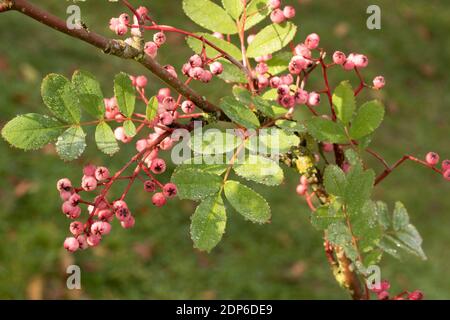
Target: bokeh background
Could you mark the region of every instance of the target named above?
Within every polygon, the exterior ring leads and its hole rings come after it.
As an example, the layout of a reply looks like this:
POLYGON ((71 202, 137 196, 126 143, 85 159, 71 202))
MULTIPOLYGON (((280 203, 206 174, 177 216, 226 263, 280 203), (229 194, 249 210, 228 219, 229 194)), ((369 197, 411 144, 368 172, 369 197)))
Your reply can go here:
MULTIPOLYGON (((10 148, 3 139, 0 143, 0 298, 53 298, 196 299, 271 299, 346 299, 347 295, 334 281, 323 253, 321 236, 309 223, 309 211, 294 192, 297 177, 288 174, 287 182, 275 190, 257 187, 270 201, 274 219, 270 225, 252 225, 230 209, 226 235, 211 255, 193 250, 189 234, 189 222, 195 205, 188 201, 172 201, 163 209, 154 209, 147 194, 136 188, 129 201, 138 221, 134 230, 124 230, 117 226, 98 248, 69 255, 62 248, 62 242, 68 233, 68 221, 60 212, 60 201, 54 185, 58 178, 66 176, 74 180, 80 179, 83 163, 92 162, 118 169, 125 161, 133 146, 126 146, 120 155, 110 158, 99 155, 91 137, 90 144, 82 158, 72 163, 61 163, 52 147, 28 153, 10 148), (82 268, 82 290, 68 291, 65 286, 66 266, 75 263, 82 268)), ((311 32, 320 33, 321 45, 331 52, 336 49, 366 53, 370 59, 369 68, 363 72, 368 80, 381 73, 387 78, 387 88, 379 93, 366 93, 364 98, 381 98, 387 106, 387 116, 373 143, 373 147, 383 153, 391 164, 405 153, 421 156, 432 149, 449 158, 450 83, 448 73, 450 65, 450 3, 446 0, 410 1, 366 0, 305 0, 283 2, 297 6, 296 22, 300 27, 296 41, 300 41, 311 32), (380 5, 382 12, 382 30, 369 31, 366 27, 366 8, 371 4, 380 5)), ((0 15, 0 126, 20 112, 46 112, 40 97, 40 81, 47 73, 55 72, 69 76, 78 68, 92 72, 101 80, 104 93, 112 97, 112 77, 120 71, 151 76, 136 64, 104 55, 96 49, 51 30, 19 14, 13 12, 0 15)), ((450 185, 432 171, 407 163, 376 190, 374 198, 386 200, 392 207, 395 200, 402 200, 409 209, 412 220, 425 239, 423 246, 430 260, 420 261, 412 257, 402 261, 386 256, 381 265, 383 278, 391 279, 394 291, 421 288, 429 299, 450 299, 450 283, 448 275, 450 235, 450 185)), ((79 2, 84 22, 94 31, 112 36, 107 27, 108 19, 125 11, 120 5, 102 1, 79 2)), ((201 31, 182 13, 180 0, 155 1, 143 0, 131 2, 149 6, 158 22, 201 31)), ((171 35, 157 58, 162 64, 171 63, 178 67, 192 54, 185 44, 183 37, 171 35)), ((216 102, 230 87, 215 79, 210 85, 198 89, 216 102)), ((34 2, 63 17, 69 2, 42 0, 34 2)), ((161 83, 151 77, 148 92, 156 91, 161 83)), ((313 82, 312 87, 321 88, 321 84, 313 82)), ((342 78, 332 76, 334 84, 342 78)), ((380 166, 368 159, 380 171, 380 166)))

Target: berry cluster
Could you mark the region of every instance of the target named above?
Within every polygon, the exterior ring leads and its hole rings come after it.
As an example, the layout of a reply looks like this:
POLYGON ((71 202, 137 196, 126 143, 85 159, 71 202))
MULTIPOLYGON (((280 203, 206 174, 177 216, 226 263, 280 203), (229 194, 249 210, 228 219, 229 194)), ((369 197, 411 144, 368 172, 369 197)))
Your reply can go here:
MULTIPOLYGON (((428 152, 425 158, 426 163, 433 168, 435 168, 438 163, 439 165, 440 158, 439 154, 438 154, 434 152, 428 152)), ((450 181, 450 159, 446 159, 441 162, 441 171, 443 176, 446 180, 450 181)))
MULTIPOLYGON (((119 221, 121 226, 126 229, 134 227, 135 219, 131 213, 124 199, 129 189, 129 187, 117 201, 109 202, 106 198, 106 194, 110 186, 118 177, 110 177, 109 170, 105 167, 97 167, 93 165, 86 165, 83 170, 83 176, 81 182, 81 187, 77 188, 73 186, 71 181, 66 178, 60 179, 57 183, 57 188, 63 201, 62 211, 69 219, 74 220, 80 217, 82 211, 80 204, 87 204, 87 210, 89 214, 87 222, 74 221, 70 223, 69 229, 73 236, 67 238, 64 242, 64 246, 68 251, 73 252, 79 249, 84 249, 98 245, 103 236, 109 234, 111 230, 111 224, 115 216, 119 221), (102 186, 103 190, 92 202, 82 199, 81 192, 91 192, 102 186)), ((155 178, 143 164, 139 167, 146 175, 147 179, 139 177, 143 183, 144 191, 153 193, 152 202, 155 206, 160 207, 166 204, 167 199, 175 197, 177 193, 177 187, 172 183, 168 183, 164 185, 155 178), (156 192, 158 188, 161 192, 156 192)), ((152 163, 151 171, 154 173, 161 173, 165 167, 164 161, 160 159, 155 159, 152 163)), ((134 180, 137 177, 140 170, 137 169, 132 177, 122 177, 122 179, 134 180)))
POLYGON ((188 77, 206 83, 210 82, 214 74, 215 75, 220 75, 223 71, 223 65, 218 61, 214 61, 214 59, 207 59, 205 51, 200 54, 196 54, 190 57, 187 63, 184 64, 182 68, 182 73, 188 77), (209 71, 205 68, 209 64, 209 71))
POLYGON ((390 288, 390 284, 387 280, 383 280, 378 287, 372 288, 371 291, 376 294, 378 299, 381 300, 422 300, 423 298, 423 294, 420 290, 416 290, 411 292, 405 291, 395 296, 391 297, 390 296, 388 291, 390 288))
POLYGON ((270 18, 272 22, 278 24, 283 22, 286 20, 294 18, 296 14, 295 8, 291 6, 285 6, 282 10, 281 7, 281 0, 269 0, 268 3, 269 8, 273 10, 270 15, 270 18))

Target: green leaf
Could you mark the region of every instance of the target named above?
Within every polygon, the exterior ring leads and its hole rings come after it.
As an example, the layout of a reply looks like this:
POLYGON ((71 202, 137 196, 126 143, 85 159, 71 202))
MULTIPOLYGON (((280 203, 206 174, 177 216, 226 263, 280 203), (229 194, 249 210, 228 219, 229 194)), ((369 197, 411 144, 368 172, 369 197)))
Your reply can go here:
POLYGON ((230 133, 228 131, 224 132, 216 128, 210 128, 206 130, 195 130, 189 142, 189 145, 191 149, 200 154, 220 154, 227 153, 235 149, 241 143, 241 139, 237 136, 230 133))
POLYGON ((125 120, 123 124, 125 135, 129 137, 134 137, 136 134, 136 128, 134 123, 130 120, 125 120))
POLYGON ((135 90, 132 84, 130 77, 126 74, 122 72, 116 75, 114 82, 114 91, 120 111, 127 117, 131 117, 134 111, 135 107, 135 101, 136 99, 135 90))
POLYGON ((218 192, 222 184, 222 180, 221 177, 211 173, 204 172, 199 170, 191 169, 187 169, 185 170, 177 170, 172 176, 172 182, 176 184, 178 188, 178 197, 181 199, 200 200, 218 192))
POLYGON ((362 160, 359 155, 359 154, 352 149, 347 149, 345 152, 345 156, 351 166, 358 167, 360 170, 363 166, 362 160))
POLYGON ((381 201, 377 201, 376 203, 376 207, 378 219, 381 226, 382 226, 383 230, 388 230, 391 226, 391 218, 386 203, 385 203, 381 201))
POLYGON ((220 192, 203 200, 200 205, 196 208, 195 212, 191 218, 191 237, 194 243, 194 247, 204 251, 210 252, 220 241, 225 231, 227 217, 226 216, 226 211, 220 192))
POLYGON ((254 105, 260 112, 269 117, 274 118, 278 117, 287 113, 287 110, 284 108, 273 104, 273 103, 258 96, 254 96, 256 97, 253 97, 253 101, 254 105))
POLYGON ((325 170, 324 177, 324 183, 326 191, 330 194, 341 197, 344 197, 346 192, 347 180, 345 174, 342 169, 335 165, 328 165, 325 170))
MULTIPOLYGON (((242 54, 239 48, 233 44, 229 42, 222 39, 217 38, 210 34, 204 33, 196 33, 196 35, 201 36, 219 48, 226 52, 230 55, 237 60, 242 60, 242 54)), ((192 37, 188 37, 187 42, 189 46, 194 52, 199 53, 202 51, 203 46, 203 42, 200 40, 192 37)), ((221 53, 212 47, 207 44, 205 44, 206 55, 211 58, 215 57, 221 53)))
POLYGON ((236 85, 232 87, 232 92, 235 98, 242 103, 246 105, 249 105, 253 103, 253 98, 250 92, 246 89, 242 87, 236 85))
POLYGON ((72 124, 80 123, 81 113, 78 97, 74 88, 70 81, 62 75, 54 74, 49 74, 43 79, 41 87, 41 95, 44 102, 51 111, 59 120, 72 124))
POLYGON ((319 230, 326 230, 330 225, 343 220, 345 217, 341 210, 336 210, 333 205, 327 206, 322 206, 318 207, 316 211, 311 213, 311 222, 314 227, 319 230))
POLYGON ((377 248, 377 246, 383 235, 382 229, 377 216, 376 206, 374 202, 369 200, 365 204, 362 208, 357 215, 350 216, 350 219, 354 236, 358 239, 358 246, 361 252, 368 252, 377 248))
POLYGON ((146 119, 150 121, 154 120, 158 114, 158 101, 156 97, 154 96, 151 98, 150 98, 146 107, 146 119))
POLYGON ((247 49, 247 56, 253 58, 261 56, 275 52, 280 50, 287 45, 292 41, 296 33, 297 27, 293 24, 289 22, 285 22, 281 24, 272 24, 266 27, 259 32, 251 43, 247 49))
POLYGON ((71 161, 79 158, 84 151, 86 146, 85 139, 86 135, 83 130, 80 126, 72 126, 63 133, 58 139, 56 143, 56 150, 59 156, 65 161, 71 161))
POLYGON ((269 205, 263 197, 251 189, 243 185, 236 181, 226 181, 224 188, 225 196, 235 210, 245 217, 247 219, 253 222, 260 223, 265 223, 269 221, 271 216, 270 209, 269 205))
POLYGON ((25 150, 36 150, 56 140, 57 138, 67 127, 56 119, 43 115, 32 113, 16 116, 4 126, 1 132, 4 139, 14 147, 25 150))
POLYGON ((258 155, 254 155, 250 154, 244 160, 238 161, 234 164, 233 168, 236 174, 246 179, 263 184, 270 186, 274 186, 279 185, 283 182, 284 176, 283 171, 279 165, 272 160, 262 156, 258 155))
POLYGON ((198 170, 209 173, 215 174, 220 176, 226 171, 229 165, 228 164, 225 156, 221 155, 220 159, 215 155, 200 155, 195 157, 187 159, 174 170, 182 170, 193 169, 198 170))
POLYGON ((403 229, 410 224, 409 216, 407 211, 403 204, 400 202, 396 202, 395 204, 395 208, 393 214, 393 220, 392 218, 393 224, 393 228, 396 232, 403 229))
POLYGON ((356 214, 363 206, 370 197, 373 189, 375 174, 373 170, 362 171, 362 169, 358 169, 354 165, 347 175, 347 184, 345 192, 345 200, 348 206, 348 210, 349 214, 356 214))
POLYGON ((183 9, 187 16, 193 21, 204 28, 214 32, 219 32, 225 34, 234 34, 238 32, 236 25, 232 18, 228 15, 226 11, 218 5, 208 0, 183 0, 183 9))
POLYGON ((232 97, 226 97, 221 100, 220 107, 223 112, 233 121, 249 129, 257 129, 260 125, 259 121, 255 114, 246 106, 232 97))
POLYGON ((96 80, 95 76, 90 73, 86 71, 77 70, 72 76, 72 82, 74 86, 77 91, 80 102, 81 107, 85 109, 88 113, 95 117, 99 119, 103 119, 104 109, 103 99, 104 97, 100 85, 100 83, 96 80))
POLYGON ((291 59, 293 55, 289 52, 276 52, 269 61, 267 61, 268 68, 268 72, 272 75, 276 75, 281 73, 288 69, 288 66, 291 59))
POLYGON ((256 153, 261 154, 278 154, 288 152, 291 148, 300 144, 300 138, 294 134, 290 134, 280 129, 272 127, 264 130, 260 130, 258 136, 253 136, 248 139, 246 146, 246 148, 256 153))
POLYGON ((96 143, 99 150, 108 155, 112 155, 119 151, 119 147, 113 132, 111 128, 107 123, 103 121, 98 124, 96 128, 95 137, 96 143))
POLYGON ((267 4, 267 0, 252 0, 247 6, 247 7, 246 11, 247 17, 245 25, 245 30, 247 30, 254 26, 265 19, 270 13, 271 11, 268 5, 267 4))
POLYGON ((222 0, 222 2, 223 6, 230 16, 236 20, 238 20, 243 11, 244 7, 243 2, 242 0, 222 0))
POLYGON ((373 100, 362 105, 359 109, 353 121, 349 132, 351 137, 354 139, 359 139, 371 133, 377 129, 381 123, 383 119, 384 115, 384 106, 378 100, 373 100))
POLYGON ((265 100, 269 100, 274 101, 276 100, 278 96, 277 89, 270 89, 268 90, 262 94, 261 98, 263 98, 265 100))
POLYGON ((223 67, 223 71, 218 77, 223 80, 227 82, 236 83, 247 83, 247 78, 243 71, 239 68, 233 64, 224 59, 220 59, 220 63, 221 62, 223 67))
POLYGON ((343 222, 339 221, 330 225, 327 230, 327 237, 331 244, 337 245, 343 248, 346 255, 351 261, 356 261, 358 257, 357 249, 353 246, 352 240, 352 236, 347 226, 343 222))
POLYGON ((319 117, 315 117, 307 121, 307 127, 310 134, 317 140, 322 142, 335 143, 345 143, 349 141, 345 133, 344 126, 340 123, 335 122, 319 117))
POLYGON ((285 132, 290 133, 303 133, 307 132, 307 129, 305 125, 301 124, 296 121, 284 120, 278 120, 275 122, 276 126, 277 126, 285 131, 285 132))
POLYGON ((336 108, 336 114, 339 119, 346 125, 352 120, 353 116, 356 106, 356 102, 353 90, 351 84, 347 81, 342 81, 339 85, 335 90, 332 99, 333 104, 336 108))

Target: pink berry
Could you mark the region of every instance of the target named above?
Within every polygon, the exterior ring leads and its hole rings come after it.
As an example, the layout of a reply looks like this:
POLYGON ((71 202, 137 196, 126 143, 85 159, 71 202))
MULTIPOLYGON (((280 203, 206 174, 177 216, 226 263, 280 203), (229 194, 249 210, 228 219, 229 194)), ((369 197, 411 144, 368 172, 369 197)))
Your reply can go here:
POLYGON ((291 19, 295 17, 296 13, 295 8, 291 6, 285 6, 283 10, 283 13, 286 19, 291 19))
POLYGON ((409 300, 422 300, 423 298, 423 294, 420 290, 416 290, 412 292, 408 295, 409 300))
POLYGON ((192 113, 195 109, 195 105, 192 101, 188 100, 186 100, 182 103, 181 107, 182 111, 187 114, 192 113))
POLYGON ((72 194, 68 200, 70 202, 72 206, 77 206, 79 203, 81 199, 80 195, 78 193, 74 193, 73 196, 72 194))
POLYGON ((76 238, 79 244, 79 249, 84 250, 89 247, 88 243, 87 242, 87 237, 84 235, 78 235, 80 236, 76 236, 78 237, 76 238))
POLYGON ((134 217, 130 215, 126 220, 120 222, 122 227, 125 229, 127 229, 132 228, 135 224, 135 219, 134 217))
POLYGON ((312 55, 310 49, 307 48, 305 44, 298 44, 294 49, 295 54, 299 56, 301 56, 307 59, 310 59, 312 55))
POLYGON ((343 66, 344 70, 348 70, 346 71, 353 70, 355 67, 355 65, 353 61, 348 59, 347 59, 342 66, 343 66))
POLYGON ((111 221, 111 219, 113 216, 114 215, 112 211, 108 209, 103 209, 98 212, 98 216, 99 220, 106 221, 111 221))
POLYGON ((203 61, 200 55, 196 54, 189 58, 189 62, 193 68, 198 67, 202 67, 203 65, 203 61))
POLYGON ((220 62, 216 61, 209 65, 211 73, 215 75, 220 75, 223 71, 223 66, 220 62))
POLYGON ((278 88, 282 83, 281 78, 277 76, 275 76, 270 79, 269 83, 272 88, 278 88))
POLYGON ((117 219, 121 221, 123 221, 128 218, 129 215, 131 214, 128 208, 123 207, 115 210, 115 214, 117 219))
POLYGON ((378 293, 377 292, 377 296, 379 300, 388 300, 389 298, 389 293, 386 291, 382 291, 378 293))
POLYGON ((57 185, 57 190, 61 192, 62 191, 66 191, 68 192, 72 190, 72 184, 70 180, 66 178, 65 178, 58 180, 57 185))
POLYGON ((165 110, 169 111, 173 111, 177 109, 177 105, 175 100, 173 97, 169 96, 168 96, 164 98, 162 102, 162 106, 165 110))
POLYGON ((78 221, 75 221, 71 223, 69 229, 70 231, 75 237, 79 235, 83 232, 83 225, 82 223, 78 221))
POLYGON ((163 125, 168 126, 172 124, 173 122, 173 118, 171 113, 167 111, 165 111, 159 115, 159 120, 163 125))
POLYGON ((367 66, 369 62, 368 58, 364 55, 360 54, 356 54, 352 60, 357 68, 363 68, 367 67, 367 66))
POLYGON ((308 188, 307 185, 302 184, 298 184, 300 185, 297 185, 296 189, 296 193, 301 196, 304 196, 307 192, 308 188))
POLYGON ((99 235, 105 235, 109 234, 111 229, 111 225, 108 222, 104 221, 95 221, 91 226, 91 230, 92 234, 99 235))
POLYGON ((189 76, 194 79, 199 80, 203 77, 204 69, 200 67, 192 67, 189 72, 189 76))
POLYGON ((117 35, 121 36, 127 33, 128 31, 128 27, 124 24, 120 23, 116 25, 115 32, 117 35))
POLYGON ((185 76, 189 76, 189 74, 192 68, 190 64, 189 63, 185 63, 182 67, 182 72, 185 76))
POLYGON ((158 174, 165 172, 166 168, 166 164, 164 160, 160 158, 157 158, 152 161, 152 163, 150 169, 153 173, 158 174))
POLYGON ((176 196, 177 194, 177 188, 175 184, 171 183, 168 183, 164 185, 163 190, 163 195, 168 198, 172 198, 176 196))
POLYGON ((278 9, 281 5, 281 0, 269 0, 268 2, 268 6, 272 9, 278 9))
POLYGON ((120 141, 124 143, 127 143, 131 141, 131 137, 128 137, 125 133, 125 131, 123 127, 117 127, 114 131, 115 138, 120 141))
POLYGON ((426 161, 429 165, 434 166, 438 163, 439 163, 439 158, 440 158, 438 154, 434 152, 429 152, 426 156, 426 161))
POLYGON ((160 193, 155 193, 152 197, 152 201, 153 205, 158 206, 156 207, 161 207, 165 205, 167 200, 163 193, 159 192, 160 193))
POLYGON ((262 89, 268 86, 269 84, 269 80, 266 76, 262 75, 258 75, 257 80, 258 84, 258 88, 261 89, 262 89))
POLYGON ((378 76, 374 78, 373 83, 374 88, 378 90, 383 88, 385 85, 385 80, 383 76, 378 76))
POLYGON ((310 92, 312 93, 309 93, 308 101, 308 105, 312 106, 316 106, 320 104, 320 94, 319 94, 315 92, 310 92))
POLYGON ((278 9, 273 10, 271 14, 270 13, 270 18, 272 22, 277 24, 282 23, 285 19, 285 18, 284 14, 282 10, 278 8, 278 9))
POLYGON ((309 185, 308 178, 306 175, 302 175, 300 178, 300 182, 302 185, 306 185, 307 187, 308 183, 309 185))
POLYGON ((199 80, 204 83, 207 83, 211 81, 213 76, 213 75, 210 71, 204 70, 204 71, 200 77, 200 79, 199 80))
POLYGON ((309 96, 308 92, 304 90, 299 88, 295 93, 294 95, 295 103, 298 104, 306 104, 308 100, 309 96))
POLYGON ((136 77, 136 83, 137 87, 143 88, 146 87, 146 86, 148 82, 147 78, 145 76, 141 75, 141 76, 136 77))
POLYGON ((159 32, 155 34, 154 33, 153 39, 154 43, 155 43, 159 46, 163 45, 166 41, 166 36, 163 32, 159 32))
POLYGON ((446 159, 447 160, 443 160, 441 166, 443 171, 445 171, 449 169, 450 169, 450 160, 446 159))
POLYGON ((444 171, 443 175, 444 179, 447 179, 445 180, 450 181, 450 169, 448 169, 444 171))
POLYGON ((167 97, 171 95, 171 90, 168 88, 160 88, 158 92, 158 96, 162 97, 163 98, 167 97))
POLYGON ((260 64, 259 62, 257 66, 256 64, 255 70, 258 74, 262 75, 268 72, 268 65, 264 62, 260 62, 260 64))
POLYGON ((78 250, 79 248, 79 244, 78 240, 74 237, 69 237, 65 239, 64 243, 64 247, 67 251, 72 252, 74 252, 78 250))
POLYGON ((283 84, 283 85, 278 86, 277 91, 278 94, 282 96, 286 95, 290 93, 290 89, 288 85, 283 84))
POLYGON ((136 149, 139 153, 140 152, 144 150, 148 147, 148 140, 146 139, 141 139, 136 141, 136 149))
POLYGON ((340 65, 344 64, 346 60, 346 56, 343 52, 339 51, 335 51, 333 55, 333 62, 336 64, 340 65))
POLYGON ((167 137, 161 141, 159 145, 159 148, 162 150, 170 150, 173 146, 174 142, 172 138, 171 140, 171 137, 167 137))
POLYGON ((296 75, 300 74, 301 71, 307 68, 310 62, 310 61, 306 59, 302 56, 294 56, 291 60, 288 66, 289 72, 292 74, 296 74, 296 75))
POLYGON ((152 58, 155 58, 157 54, 158 49, 158 45, 155 43, 151 41, 150 41, 146 43, 145 42, 144 51, 144 52, 152 58))
POLYGON ((113 207, 116 211, 118 209, 127 208, 128 210, 128 206, 126 202, 122 200, 116 200, 118 201, 114 201, 113 206, 113 207))
POLYGON ((384 280, 380 282, 378 286, 375 286, 371 288, 371 292, 372 291, 375 293, 380 293, 384 291, 388 291, 390 288, 390 283, 386 280, 384 280))
POLYGON ((98 181, 102 181, 108 179, 110 175, 108 168, 104 167, 98 167, 95 172, 95 177, 98 181))
POLYGON ((96 189, 97 185, 97 181, 94 177, 90 176, 87 176, 83 179, 82 180, 81 187, 86 191, 92 191, 96 189))
POLYGON ((290 108, 294 106, 295 104, 295 100, 294 96, 289 95, 291 94, 287 94, 283 96, 280 96, 278 100, 279 104, 286 108, 290 108))
POLYGON ((109 29, 114 32, 115 32, 116 29, 119 24, 121 24, 121 21, 117 18, 111 18, 109 22, 109 29))
POLYGON ((213 32, 213 33, 212 35, 216 38, 224 40, 222 39, 224 39, 224 35, 221 33, 217 32, 213 32))
POLYGON ((143 6, 140 6, 140 7, 136 9, 136 13, 141 17, 146 17, 144 16, 148 15, 148 11, 149 12, 147 8, 143 6))
POLYGON ((92 234, 87 237, 86 241, 89 246, 93 247, 97 246, 100 242, 101 240, 101 236, 99 235, 92 234))
POLYGON ((344 162, 342 166, 342 171, 343 169, 344 173, 348 173, 351 168, 351 166, 348 162, 344 162))
POLYGON ((318 34, 314 33, 310 34, 309 34, 306 39, 305 42, 306 47, 311 50, 315 49, 319 46, 320 40, 320 38, 318 34))
POLYGON ((96 166, 91 164, 87 165, 83 168, 83 174, 86 176, 95 176, 96 168, 96 166))
POLYGON ((75 219, 79 217, 81 213, 81 211, 80 207, 76 206, 74 206, 69 202, 71 201, 67 201, 63 203, 62 207, 62 211, 67 217, 71 219, 75 219))
POLYGON ((327 153, 332 152, 333 152, 334 148, 333 144, 331 143, 323 143, 322 145, 323 151, 327 153))
POLYGON ((156 183, 152 180, 146 180, 144 183, 144 190, 147 192, 151 193, 155 191, 156 189, 156 183))
POLYGON ((165 65, 164 68, 171 76, 173 78, 178 78, 177 72, 176 72, 175 68, 171 65, 165 65))
POLYGON ((282 84, 289 86, 292 84, 293 84, 294 80, 293 76, 291 74, 288 74, 280 76, 280 78, 282 82, 282 84))
POLYGON ((72 192, 71 191, 67 191, 64 190, 60 191, 60 198, 64 201, 65 201, 69 200, 72 195, 72 192))
POLYGON ((129 24, 130 20, 130 18, 128 14, 124 13, 123 13, 119 16, 119 20, 121 23, 126 25, 129 24))

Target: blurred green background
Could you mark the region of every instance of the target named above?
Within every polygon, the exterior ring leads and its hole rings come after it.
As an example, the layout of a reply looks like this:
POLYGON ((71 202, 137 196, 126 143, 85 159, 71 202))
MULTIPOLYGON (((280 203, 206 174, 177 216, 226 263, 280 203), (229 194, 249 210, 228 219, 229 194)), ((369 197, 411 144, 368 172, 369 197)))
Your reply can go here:
MULTIPOLYGON (((194 250, 189 236, 189 223, 194 204, 187 201, 172 201, 163 209, 154 209, 147 194, 136 188, 129 201, 138 221, 134 230, 124 230, 115 224, 114 230, 98 248, 69 255, 62 248, 62 242, 68 234, 68 221, 60 212, 60 201, 54 185, 57 179, 66 176, 75 181, 80 179, 83 164, 91 162, 119 169, 133 149, 129 145, 115 158, 107 158, 99 154, 90 137, 90 144, 81 160, 66 164, 59 160, 52 147, 27 153, 10 148, 3 139, 0 143, 0 298, 36 298, 215 299, 344 299, 349 296, 335 284, 323 253, 321 236, 309 223, 309 211, 294 192, 297 177, 288 174, 287 182, 276 190, 257 187, 270 201, 274 219, 270 225, 252 225, 230 209, 226 235, 217 248, 209 255, 194 250), (68 291, 65 286, 65 266, 75 263, 82 268, 82 291, 68 291)), ((295 5, 297 10, 296 22, 300 27, 296 41, 301 41, 308 33, 317 32, 322 37, 321 45, 331 52, 335 50, 363 52, 370 57, 370 66, 364 73, 367 81, 382 73, 387 79, 387 89, 378 93, 368 93, 360 99, 376 96, 387 104, 387 118, 374 140, 373 147, 384 154, 390 164, 407 152, 421 157, 430 150, 440 152, 444 158, 449 156, 450 83, 448 73, 450 65, 450 42, 447 35, 450 25, 450 5, 448 1, 311 0, 283 2, 295 5), (382 15, 382 30, 369 31, 366 27, 366 8, 371 4, 380 5, 382 15)), ((92 72, 101 80, 105 94, 112 96, 112 77, 120 71, 151 76, 136 64, 104 55, 99 50, 51 30, 15 12, 0 14, 0 126, 20 112, 46 112, 40 97, 40 81, 48 73, 55 72, 69 76, 78 68, 92 72)), ((407 163, 376 190, 375 198, 387 201, 392 207, 395 200, 402 200, 409 210, 413 222, 424 237, 424 249, 430 260, 422 261, 411 258, 400 262, 386 255, 381 265, 383 278, 391 279, 394 292, 418 288, 425 292, 426 298, 450 299, 450 282, 448 278, 450 227, 450 185, 432 171, 407 163)), ((108 19, 125 11, 120 5, 102 1, 88 0, 80 3, 83 19, 92 30, 112 36, 107 27, 108 19)), ((180 0, 160 1, 141 0, 131 3, 150 6, 154 18, 161 23, 201 31, 182 13, 180 0)), ((181 36, 171 35, 157 58, 162 64, 171 63, 179 68, 191 53, 181 36)), ((211 85, 198 89, 216 102, 230 87, 215 79, 211 85)), ((69 2, 43 0, 34 2, 63 17, 69 2)), ((160 87, 159 81, 151 78, 148 91, 153 92, 160 87)), ((320 89, 323 85, 315 81, 310 88, 320 89)), ((332 76, 334 84, 342 78, 342 73, 337 77, 332 76)), ((380 171, 382 167, 368 159, 380 171)))

